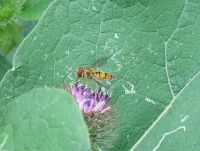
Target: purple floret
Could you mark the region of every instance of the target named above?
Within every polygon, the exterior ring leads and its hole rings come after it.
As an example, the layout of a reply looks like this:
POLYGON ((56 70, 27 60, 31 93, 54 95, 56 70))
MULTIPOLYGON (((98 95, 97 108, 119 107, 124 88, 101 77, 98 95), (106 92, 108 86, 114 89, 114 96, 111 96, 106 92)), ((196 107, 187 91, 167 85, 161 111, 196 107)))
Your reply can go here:
POLYGON ((73 84, 69 89, 70 92, 75 98, 80 110, 86 115, 97 115, 100 113, 104 113, 110 110, 110 109, 112 107, 108 106, 108 101, 109 101, 111 97, 112 96, 106 93, 103 93, 101 89, 100 88, 94 91, 93 91, 85 85, 80 84, 80 82, 76 82, 74 86, 73 84))

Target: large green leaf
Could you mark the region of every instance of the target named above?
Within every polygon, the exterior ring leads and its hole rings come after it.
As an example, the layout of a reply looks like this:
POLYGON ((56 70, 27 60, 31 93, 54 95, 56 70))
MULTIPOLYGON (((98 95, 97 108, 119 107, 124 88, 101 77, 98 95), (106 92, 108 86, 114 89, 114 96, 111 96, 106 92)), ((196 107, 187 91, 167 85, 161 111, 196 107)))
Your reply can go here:
POLYGON ((86 151, 90 150, 89 137, 86 126, 79 110, 72 97, 66 94, 66 92, 54 89, 46 88, 37 88, 20 96, 16 98, 4 108, 2 114, 1 118, 4 117, 1 121, 0 128, 0 141, 2 142, 0 148, 1 150, 18 151, 64 151, 68 150, 71 151, 75 150, 80 151, 86 151))
MULTIPOLYGON (((199 34, 200 30, 199 26, 200 20, 198 15, 200 12, 200 4, 194 0, 187 1, 181 0, 156 0, 152 1, 144 0, 119 0, 91 0, 85 1, 77 0, 71 1, 57 0, 50 6, 45 14, 40 20, 37 26, 29 36, 24 41, 19 48, 13 62, 13 70, 10 70, 0 85, 1 105, 6 104, 14 98, 27 91, 36 87, 48 85, 56 85, 64 82, 69 83, 75 79, 75 69, 80 66, 93 64, 98 58, 107 57, 109 58, 106 66, 102 67, 100 70, 112 73, 117 78, 111 82, 112 86, 109 90, 113 93, 111 102, 118 112, 120 125, 117 130, 118 136, 113 142, 114 150, 129 150, 137 142, 139 143, 144 136, 144 134, 152 124, 162 113, 178 95, 183 95, 186 91, 181 91, 194 77, 200 71, 200 45, 199 47, 200 38, 199 34)), ((179 139, 185 139, 184 137, 179 139)))

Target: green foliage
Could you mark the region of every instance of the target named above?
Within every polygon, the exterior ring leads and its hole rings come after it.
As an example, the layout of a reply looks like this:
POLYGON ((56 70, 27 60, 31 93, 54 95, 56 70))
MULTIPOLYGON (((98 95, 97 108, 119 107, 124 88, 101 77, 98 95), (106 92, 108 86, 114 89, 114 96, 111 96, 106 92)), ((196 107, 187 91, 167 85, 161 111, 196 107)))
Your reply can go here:
POLYGON ((5 56, 9 53, 11 49, 15 47, 15 46, 20 44, 23 38, 21 34, 21 29, 20 25, 14 24, 7 24, 5 27, 1 28, 0 29, 0 47, 1 49, 0 54, 4 56, 5 56))
POLYGON ((23 5, 23 9, 21 10, 20 17, 26 20, 38 20, 42 14, 53 0, 26 0, 23 5))
POLYGON ((52 0, 42 1, 41 2, 28 0, 2 0, 0 3, 0 54, 4 56, 6 56, 14 47, 19 45, 21 42, 23 38, 21 34, 21 28, 25 28, 23 23, 22 25, 20 18, 28 20, 34 20, 32 19, 38 20, 41 15, 43 12, 47 7, 52 0))
POLYGON ((2 116, 1 115, 0 133, 0 138, 1 146, 1 150, 18 151, 64 151, 68 150, 71 151, 75 150, 80 151, 90 151, 89 137, 86 126, 79 110, 72 97, 67 94, 66 92, 54 89, 46 88, 38 88, 24 94, 14 99, 13 101, 3 108, 1 106, 1 110, 2 116))
POLYGON ((16 14, 15 10, 16 10, 15 4, 13 3, 9 0, 5 1, 1 1, 0 6, 0 26, 6 26, 6 24, 12 20, 16 14))
POLYGON ((118 119, 120 124, 117 130, 118 136, 111 144, 115 147, 111 150, 128 150, 131 148, 137 150, 151 150, 160 142, 159 148, 163 149, 167 147, 172 150, 175 145, 177 150, 190 150, 193 146, 195 150, 199 150, 198 128, 195 126, 200 124, 198 107, 199 101, 199 89, 200 53, 199 49, 200 35, 199 24, 200 26, 200 19, 198 15, 200 12, 200 6, 198 2, 194 0, 189 1, 179 0, 159 0, 149 1, 145 0, 135 1, 109 0, 89 1, 73 0, 75 1, 58 0, 53 2, 34 30, 23 42, 18 49, 13 62, 13 70, 9 70, 0 85, 0 90, 1 106, 15 101, 15 98, 36 87, 53 86, 63 83, 69 83, 76 79, 75 73, 75 69, 80 66, 93 64, 98 58, 109 57, 107 64, 98 70, 105 71, 114 75, 117 79, 111 82, 112 86, 108 91, 112 92, 112 97, 111 102, 117 110, 119 117, 118 119), (181 120, 186 116, 186 120, 181 120), (189 141, 188 145, 185 140, 189 141))
POLYGON ((4 56, 8 54, 12 49, 22 41, 22 37, 20 32, 21 30, 21 26, 18 21, 17 16, 20 12, 21 5, 24 3, 20 0, 4 0, 0 2, 0 54, 4 56))

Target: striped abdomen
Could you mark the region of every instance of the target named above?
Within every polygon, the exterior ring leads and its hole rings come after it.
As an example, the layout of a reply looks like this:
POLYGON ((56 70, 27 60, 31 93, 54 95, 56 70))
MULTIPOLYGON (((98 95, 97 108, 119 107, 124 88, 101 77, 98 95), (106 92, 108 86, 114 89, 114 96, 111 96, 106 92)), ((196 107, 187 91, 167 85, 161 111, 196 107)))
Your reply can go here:
POLYGON ((112 75, 104 72, 94 72, 93 75, 98 78, 101 79, 112 79, 114 77, 112 75))

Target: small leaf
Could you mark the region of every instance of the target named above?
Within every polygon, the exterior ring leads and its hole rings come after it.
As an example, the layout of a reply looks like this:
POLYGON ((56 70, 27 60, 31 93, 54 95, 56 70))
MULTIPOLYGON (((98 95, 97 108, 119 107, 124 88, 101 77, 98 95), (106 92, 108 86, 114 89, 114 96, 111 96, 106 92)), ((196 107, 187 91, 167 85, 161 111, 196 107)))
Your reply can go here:
POLYGON ((23 5, 23 10, 22 8, 20 15, 18 15, 22 18, 26 20, 38 20, 41 16, 42 14, 53 0, 26 0, 23 5))
POLYGON ((74 151, 90 151, 89 136, 85 123, 79 110, 72 97, 67 94, 66 92, 54 89, 46 88, 38 88, 24 94, 14 99, 14 100, 1 110, 2 115, 1 118, 0 129, 0 134, 1 150, 24 151, 67 151, 65 150, 74 151))

